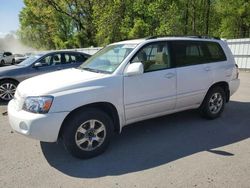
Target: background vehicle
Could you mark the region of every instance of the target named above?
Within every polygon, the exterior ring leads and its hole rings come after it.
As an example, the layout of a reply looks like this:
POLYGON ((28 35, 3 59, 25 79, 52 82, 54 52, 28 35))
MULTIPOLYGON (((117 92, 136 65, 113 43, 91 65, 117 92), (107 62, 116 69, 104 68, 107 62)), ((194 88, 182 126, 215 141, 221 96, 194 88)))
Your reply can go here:
POLYGON ((10 124, 14 130, 29 137, 48 142, 55 142, 58 138, 62 138, 66 149, 73 155, 80 158, 90 158, 104 152, 107 147, 113 132, 120 132, 124 126, 136 122, 160 116, 190 109, 199 109, 203 117, 210 119, 214 119, 220 116, 231 95, 239 88, 238 70, 231 52, 225 42, 214 38, 190 37, 173 37, 159 38, 153 38, 125 41, 111 44, 95 54, 77 69, 69 69, 39 76, 26 80, 19 85, 14 99, 8 104, 8 113, 10 124), (68 78, 63 81, 59 78, 64 76, 68 78))
POLYGON ((17 64, 28 58, 29 57, 22 54, 16 54, 12 55, 15 57, 12 59, 12 64, 17 64))
POLYGON ((39 54, 31 56, 27 59, 20 63, 12 66, 0 67, 0 100, 7 101, 11 100, 14 96, 15 91, 18 84, 22 81, 28 78, 38 75, 58 70, 76 67, 80 66, 84 61, 90 57, 90 55, 83 53, 79 52, 67 51, 54 51, 56 52, 51 52, 43 54, 39 54))
POLYGON ((2 66, 6 64, 13 64, 13 61, 14 57, 12 53, 10 52, 2 52, 4 53, 0 53, 0 65, 2 66))

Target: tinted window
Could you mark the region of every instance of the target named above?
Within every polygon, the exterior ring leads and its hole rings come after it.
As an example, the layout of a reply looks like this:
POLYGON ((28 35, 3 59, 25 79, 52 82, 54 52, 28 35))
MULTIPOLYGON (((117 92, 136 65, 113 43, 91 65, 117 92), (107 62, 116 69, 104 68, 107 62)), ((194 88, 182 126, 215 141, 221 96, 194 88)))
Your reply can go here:
POLYGON ((213 61, 224 61, 226 60, 226 56, 225 56, 224 52, 219 44, 214 42, 206 42, 207 47, 210 55, 210 60, 213 61))
POLYGON ((9 52, 7 52, 3 53, 7 56, 11 56, 13 54, 9 52))
POLYGON ((193 41, 173 41, 172 43, 171 41, 173 53, 173 57, 175 61, 177 67, 192 65, 199 64, 203 63, 208 61, 207 58, 206 50, 204 44, 205 43, 193 41))
POLYGON ((166 69, 171 67, 170 63, 170 59, 168 46, 166 42, 157 42, 159 43, 155 43, 147 45, 141 48, 138 52, 134 57, 131 62, 132 63, 137 62, 141 62, 144 66, 144 72, 147 72, 159 70, 166 69))
POLYGON ((218 43, 212 42, 191 41, 172 41, 171 44, 173 53, 173 57, 176 65, 177 67, 193 65, 207 63, 226 60, 226 57, 222 49, 218 43))
POLYGON ((82 62, 86 61, 87 58, 83 55, 81 54, 74 54, 73 53, 72 58, 74 58, 76 62, 82 62))

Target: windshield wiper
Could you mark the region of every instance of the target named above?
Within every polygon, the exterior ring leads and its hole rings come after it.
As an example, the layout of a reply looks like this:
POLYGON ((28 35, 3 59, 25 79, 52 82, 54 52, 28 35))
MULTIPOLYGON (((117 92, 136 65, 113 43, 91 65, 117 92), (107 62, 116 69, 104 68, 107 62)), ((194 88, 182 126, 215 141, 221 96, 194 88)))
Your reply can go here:
POLYGON ((99 73, 108 73, 110 72, 106 71, 95 69, 90 68, 86 67, 80 69, 85 70, 92 72, 99 73))

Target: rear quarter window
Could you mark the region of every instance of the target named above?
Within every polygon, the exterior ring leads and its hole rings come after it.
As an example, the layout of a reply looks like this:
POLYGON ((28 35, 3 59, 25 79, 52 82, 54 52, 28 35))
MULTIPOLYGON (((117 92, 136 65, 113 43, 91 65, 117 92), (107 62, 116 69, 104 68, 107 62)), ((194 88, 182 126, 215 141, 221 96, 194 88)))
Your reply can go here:
POLYGON ((211 62, 214 61, 226 61, 226 57, 224 52, 222 48, 218 43, 214 42, 206 42, 206 46, 207 46, 210 57, 209 58, 211 62))

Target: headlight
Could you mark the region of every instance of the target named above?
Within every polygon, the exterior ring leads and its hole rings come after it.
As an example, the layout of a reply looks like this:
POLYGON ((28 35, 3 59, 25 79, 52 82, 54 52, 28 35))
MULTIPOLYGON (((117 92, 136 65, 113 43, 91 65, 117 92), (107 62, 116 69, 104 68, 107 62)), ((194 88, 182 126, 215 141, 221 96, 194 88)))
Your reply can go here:
POLYGON ((49 110, 51 106, 53 101, 53 97, 51 96, 41 96, 37 97, 27 97, 24 102, 23 106, 23 110, 34 113, 47 113, 49 110))

